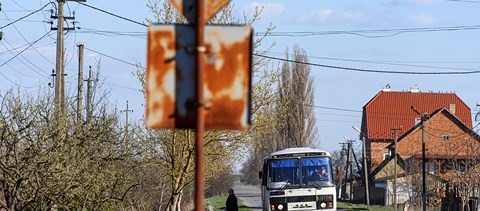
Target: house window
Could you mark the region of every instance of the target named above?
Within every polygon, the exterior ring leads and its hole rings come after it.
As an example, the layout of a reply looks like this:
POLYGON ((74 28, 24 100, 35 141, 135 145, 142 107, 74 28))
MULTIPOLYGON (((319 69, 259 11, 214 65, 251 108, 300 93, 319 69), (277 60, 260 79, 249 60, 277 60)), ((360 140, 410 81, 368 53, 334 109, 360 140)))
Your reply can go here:
POLYGON ((450 104, 449 107, 449 111, 453 114, 455 114, 456 109, 454 108, 456 107, 455 104, 450 104))
POLYGON ((428 172, 432 174, 438 173, 439 169, 438 165, 434 163, 426 163, 426 168, 427 172, 428 172))
POLYGON ((467 169, 467 168, 464 162, 460 160, 457 161, 458 171, 464 173, 465 173, 467 169))
POLYGON ((443 135, 443 140, 446 141, 450 141, 450 136, 448 134, 444 134, 446 135, 443 135))

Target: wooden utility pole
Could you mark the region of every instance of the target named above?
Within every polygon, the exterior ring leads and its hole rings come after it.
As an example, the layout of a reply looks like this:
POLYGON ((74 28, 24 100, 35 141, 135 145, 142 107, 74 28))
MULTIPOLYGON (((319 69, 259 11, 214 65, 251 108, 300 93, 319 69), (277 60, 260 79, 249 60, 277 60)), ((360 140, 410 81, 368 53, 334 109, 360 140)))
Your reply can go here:
POLYGON ((429 118, 427 114, 424 111, 421 115, 421 119, 422 135, 422 195, 423 211, 426 211, 426 167, 425 142, 425 121, 429 118))
POLYGON ((78 76, 77 95, 77 124, 80 124, 82 121, 82 111, 83 91, 83 60, 84 50, 84 46, 81 42, 79 45, 77 45, 79 49, 79 59, 78 76))
POLYGON ((90 83, 92 80, 92 68, 93 67, 89 66, 89 76, 87 80, 85 80, 83 81, 87 81, 87 95, 86 110, 86 122, 89 123, 91 118, 92 111, 91 100, 91 83, 90 83))
POLYGON ((421 115, 421 119, 422 137, 422 206, 423 204, 422 209, 424 211, 426 211, 426 165, 425 146, 425 130, 424 125, 425 127, 425 121, 429 119, 430 117, 427 113, 423 112, 422 113, 417 110, 416 109, 414 106, 411 106, 411 109, 416 113, 420 115, 421 115))
POLYGON ((58 0, 57 13, 58 11, 57 18, 57 34, 56 57, 56 68, 55 89, 55 111, 58 118, 59 114, 64 114, 65 108, 65 97, 64 88, 65 90, 64 83, 64 39, 63 35, 64 21, 64 13, 63 9, 65 1, 63 0, 58 0))
MULTIPOLYGON (((340 143, 342 146, 340 153, 340 162, 341 166, 339 169, 339 182, 340 186, 339 187, 338 198, 342 198, 343 200, 343 194, 345 194, 346 190, 346 184, 344 186, 342 181, 343 177, 343 169, 345 168, 343 163, 344 159, 345 154, 346 156, 346 152, 345 145, 347 143, 340 143)), ((345 184, 346 182, 346 180, 345 178, 345 184)))
POLYGON ((347 188, 348 175, 350 160, 350 145, 347 143, 346 142, 347 146, 347 151, 346 155, 347 157, 346 161, 345 178, 345 188, 343 194, 347 195, 346 194, 347 188))
POLYGON ((129 108, 128 99, 126 102, 126 108, 125 110, 121 110, 121 112, 125 112, 126 117, 125 122, 126 120, 125 127, 125 145, 128 146, 128 124, 129 126, 128 119, 129 121, 128 114, 129 112, 133 112, 133 110, 129 110, 129 108))
MULTIPOLYGON (((347 146, 347 157, 345 177, 345 182, 347 185, 347 181, 349 172, 350 169, 350 189, 349 200, 352 200, 353 198, 353 161, 352 161, 354 154, 352 145, 353 141, 354 140, 350 140, 345 137, 347 146)), ((346 194, 346 189, 345 192, 346 194)), ((358 167, 358 164, 357 165, 358 167)))
POLYGON ((363 152, 362 151, 363 157, 363 166, 364 174, 363 178, 364 178, 365 196, 367 207, 369 210, 370 203, 369 184, 369 180, 367 163, 366 143, 365 136, 366 136, 361 130, 354 126, 351 127, 358 132, 359 132, 359 135, 362 139, 363 144, 362 148, 363 152))
MULTIPOLYGON (((51 30, 57 30, 56 60, 56 68, 55 89, 55 113, 58 117, 60 113, 63 115, 66 110, 65 93, 65 83, 64 58, 64 30, 75 30, 75 27, 70 27, 64 28, 64 20, 74 20, 76 17, 64 17, 64 6, 65 2, 70 0, 57 0, 58 5, 57 6, 57 14, 55 15, 52 14, 50 18, 57 19, 57 27, 51 27, 51 30)), ((83 2, 86 0, 74 0, 83 2)))
POLYGON ((391 130, 394 130, 394 148, 393 152, 394 160, 394 176, 393 189, 394 199, 393 197, 394 210, 397 211, 397 150, 398 132, 399 128, 395 128, 391 130))
MULTIPOLYGON (((349 199, 352 200, 353 200, 353 182, 354 178, 353 171, 353 161, 350 159, 349 166, 350 164, 350 195, 349 199)), ((354 153, 353 151, 352 140, 350 140, 348 141, 349 153, 348 157, 352 156, 351 158, 353 158, 354 153)), ((356 159, 355 160, 356 162, 356 159)))

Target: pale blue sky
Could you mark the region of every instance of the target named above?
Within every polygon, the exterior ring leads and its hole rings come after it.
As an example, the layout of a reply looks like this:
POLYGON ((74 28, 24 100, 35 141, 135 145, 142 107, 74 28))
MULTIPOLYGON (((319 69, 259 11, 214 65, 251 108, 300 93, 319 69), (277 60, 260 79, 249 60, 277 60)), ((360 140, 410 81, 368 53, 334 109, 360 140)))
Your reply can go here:
MULTIPOLYGON (((250 14, 255 6, 264 6, 262 19, 254 25, 255 32, 263 32, 270 23, 276 27, 274 33, 287 32, 311 32, 317 34, 310 36, 268 36, 264 48, 269 43, 277 43, 269 56, 283 58, 285 50, 297 44, 309 54, 311 62, 316 64, 383 71, 420 72, 451 72, 480 70, 480 12, 480 1, 418 0, 287 0, 254 1, 250 0, 233 0, 235 7, 234 15, 250 14), (364 30, 382 30, 374 32, 364 30)), ((476 105, 480 98, 480 74, 452 75, 420 75, 371 73, 311 66, 315 87, 315 105, 321 108, 315 108, 319 133, 320 147, 327 150, 338 149, 345 136, 352 139, 358 137, 352 126, 360 127, 362 107, 388 83, 394 91, 406 90, 417 84, 421 91, 454 92, 475 112, 476 105)), ((83 29, 69 32, 66 36, 67 83, 72 91, 77 79, 78 58, 76 44, 82 41, 85 45, 85 77, 89 65, 93 66, 100 55, 90 49, 130 63, 137 61, 145 65, 146 47, 145 27, 98 11, 70 1, 65 8, 66 15, 75 10, 77 25, 83 29), (110 32, 136 32, 115 36, 110 32), (100 35, 101 31, 108 31, 108 36, 100 35)), ((34 93, 38 91, 38 84, 42 84, 43 88, 53 90, 47 87, 51 70, 55 68, 55 31, 50 36, 33 45, 38 52, 29 48, 18 57, 0 67, 0 89, 4 90, 19 83, 24 90, 34 93)), ((105 87, 110 87, 112 91, 110 100, 120 109, 125 109, 125 101, 129 100, 133 118, 141 118, 144 113, 142 94, 134 90, 141 88, 132 74, 136 69, 130 65, 102 56, 102 74, 106 79, 105 87)), ((5 38, 0 42, 0 65, 14 57, 7 49, 17 48, 19 52, 49 31, 50 24, 42 21, 50 21, 50 5, 42 11, 2 29, 5 38)), ((87 4, 139 22, 152 17, 146 6, 147 0, 125 1, 109 1, 87 0, 87 4)), ((14 20, 42 7, 50 1, 40 0, 23 1, 17 0, 4 0, 0 14, 0 27, 14 20)), ((280 62, 272 60, 272 65, 276 66, 280 62)))

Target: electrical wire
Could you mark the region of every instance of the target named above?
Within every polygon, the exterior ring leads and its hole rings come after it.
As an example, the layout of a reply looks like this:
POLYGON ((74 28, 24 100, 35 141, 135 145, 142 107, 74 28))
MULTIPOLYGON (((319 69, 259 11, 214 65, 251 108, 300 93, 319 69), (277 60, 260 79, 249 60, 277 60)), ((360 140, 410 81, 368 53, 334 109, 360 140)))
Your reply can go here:
POLYGON ((82 5, 96 10, 107 14, 124 20, 137 24, 143 26, 147 27, 149 25, 144 24, 134 20, 124 17, 115 14, 104 10, 87 4, 81 2, 77 2, 82 5))
POLYGON ((310 36, 333 35, 356 35, 365 37, 369 38, 390 37, 400 34, 405 33, 433 32, 455 31, 472 30, 480 30, 480 25, 463 25, 461 26, 432 27, 410 28, 386 29, 378 29, 356 30, 349 30, 327 31, 308 31, 286 32, 258 32, 254 33, 254 36, 259 36, 282 37, 305 37, 310 36), (365 35, 368 34, 373 34, 375 33, 377 34, 382 33, 391 33, 386 35, 365 35))
POLYGON ((269 56, 257 54, 252 54, 255 56, 261 57, 269 59, 277 60, 286 62, 290 62, 300 64, 308 65, 333 69, 337 69, 349 71, 362 72, 372 73, 389 74, 399 74, 420 75, 459 75, 472 74, 476 74, 480 73, 480 70, 474 71, 469 71, 447 72, 414 72, 400 71, 382 70, 366 69, 347 67, 329 65, 312 63, 310 62, 303 62, 287 59, 280 58, 269 56))
MULTIPOLYGON (((18 55, 23 59, 18 58, 18 60, 26 66, 31 70, 35 72, 41 76, 46 76, 49 74, 42 72, 43 70, 39 67, 33 63, 28 59, 22 55, 18 55), (25 60, 31 65, 29 65, 23 60, 25 60), (36 69, 36 70, 33 68, 31 66, 35 67, 36 69)), ((15 55, 19 53, 17 50, 10 50, 10 53, 15 56, 15 55), (16 52, 13 52, 14 51, 16 52)), ((6 39, 4 39, 5 42, 12 47, 13 47, 11 43, 6 39)), ((2 42, 1 42, 4 47, 8 50, 10 49, 2 42)))
POLYGON ((349 109, 334 107, 321 106, 313 105, 303 104, 303 105, 316 108, 319 108, 331 110, 343 111, 352 112, 360 112, 360 113, 364 111, 356 110, 349 109))
MULTIPOLYGON (((309 55, 308 56, 309 58, 327 60, 339 61, 354 62, 364 63, 379 64, 387 65, 402 66, 412 67, 431 68, 438 69, 459 70, 467 70, 472 71, 477 69, 465 68, 448 67, 436 66, 421 65, 405 64, 401 64, 401 62, 397 61, 382 61, 366 60, 350 59, 342 58, 324 57, 309 55)), ((282 55, 291 56, 294 54, 289 54, 274 52, 269 52, 268 55, 282 55)), ((438 62, 441 63, 480 63, 480 61, 476 62, 438 62)), ((434 62, 409 62, 405 61, 402 63, 436 63, 434 62)))
POLYGON ((115 83, 109 82, 105 82, 101 84, 109 85, 115 87, 121 88, 128 89, 136 91, 142 92, 143 90, 127 86, 121 85, 115 83))
MULTIPOLYGON (((365 30, 325 31, 321 31, 313 32, 315 31, 293 32, 258 32, 254 33, 254 36, 284 37, 305 37, 310 36, 333 35, 337 35, 348 34, 361 36, 369 38, 389 37, 404 33, 408 33, 431 32, 454 31, 469 30, 480 30, 480 25, 466 25, 464 26, 454 26, 442 27, 420 28, 414 28, 392 29, 377 29, 365 30), (392 33, 387 35, 364 35, 370 33, 392 33)), ((139 36, 146 36, 146 32, 125 32, 125 34, 122 32, 117 32, 97 30, 92 29, 89 33, 99 32, 97 33, 99 34, 107 36, 108 33, 111 33, 115 35, 119 35, 132 36, 131 33, 135 33, 139 36)), ((141 25, 148 26, 143 24, 141 25)))
POLYGON ((112 56, 99 52, 86 47, 83 48, 92 52, 97 53, 104 56, 117 61, 133 66, 138 68, 145 69, 146 69, 146 68, 138 64, 134 64, 121 59, 116 58, 112 56))
POLYGON ((94 34, 111 37, 120 36, 122 36, 139 37, 143 39, 143 38, 147 37, 147 36, 146 32, 137 32, 119 31, 113 31, 99 30, 87 28, 83 28, 83 26, 80 31, 77 32, 79 33, 94 34))
MULTIPOLYGON (((36 23, 43 22, 45 21, 33 20, 20 20, 23 22, 31 22, 36 23)), ((11 21, 8 19, 0 19, 0 21, 11 21)))
POLYGON ((321 121, 332 122, 347 123, 354 123, 356 124, 360 122, 357 121, 352 121, 354 120, 350 121, 345 120, 331 119, 327 119, 315 118, 315 120, 321 121))
POLYGON ((9 68, 9 69, 14 71, 19 74, 25 77, 31 78, 35 78, 38 79, 42 77, 35 77, 29 74, 24 73, 20 71, 8 64, 5 65, 9 68))
POLYGON ((17 57, 25 51, 41 40, 50 34, 48 33, 47 33, 35 41, 33 42, 28 46, 8 60, 1 64, 0 63, 0 67, 2 67, 9 62, 17 57))
MULTIPOLYGON (((43 58, 47 61, 51 63, 51 64, 55 64, 47 58, 41 53, 33 46, 32 45, 32 49, 43 58)), ((29 42, 25 37, 15 25, 12 25, 17 32, 22 38, 25 42, 29 43, 29 42)), ((11 21, 9 17, 8 17, 6 13, 3 13, 8 20, 11 21)), ((36 67, 36 65, 31 62, 30 62, 31 61, 25 58, 28 61, 34 66, 36 67)), ((41 69, 37 67, 37 69, 41 70, 41 69)))
POLYGON ((21 20, 34 14, 38 12, 43 10, 45 7, 49 5, 50 4, 47 4, 45 5, 41 8, 22 17, 16 20, 5 25, 0 27, 0 29, 2 29, 11 25, 21 20))
POLYGON ((32 12, 36 10, 29 10, 23 9, 25 10, 2 10, 3 12, 10 13, 17 13, 32 12))
POLYGON ((28 10, 19 4, 14 0, 12 0, 15 4, 24 10, 28 10))

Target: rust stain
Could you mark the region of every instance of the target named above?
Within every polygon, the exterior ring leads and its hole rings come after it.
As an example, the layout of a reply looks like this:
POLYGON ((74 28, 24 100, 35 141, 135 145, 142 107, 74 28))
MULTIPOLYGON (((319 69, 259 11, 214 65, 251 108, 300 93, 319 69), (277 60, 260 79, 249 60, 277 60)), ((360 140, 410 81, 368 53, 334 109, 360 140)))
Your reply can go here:
POLYGON ((245 127, 240 118, 246 107, 240 105, 246 104, 246 99, 233 100, 227 96, 224 96, 219 98, 215 98, 211 103, 215 105, 215 109, 209 110, 206 116, 206 122, 209 129, 222 129, 229 128, 244 129, 245 127))
POLYGON ((147 60, 147 70, 146 74, 147 82, 146 98, 147 102, 146 113, 146 123, 148 128, 172 128, 174 124, 174 118, 168 118, 175 113, 175 86, 174 82, 175 76, 175 61, 166 62, 166 60, 174 54, 175 50, 174 34, 173 30, 164 30, 158 29, 154 26, 150 26, 149 29, 147 60))
POLYGON ((250 78, 250 36, 244 36, 242 40, 234 36, 229 36, 223 31, 209 31, 208 35, 210 40, 219 41, 211 44, 215 60, 213 63, 207 63, 205 70, 206 71, 205 78, 206 99, 210 99, 211 103, 211 109, 206 112, 206 123, 208 128, 216 129, 227 128, 232 128, 245 129, 246 125, 245 120, 247 115, 250 78))

